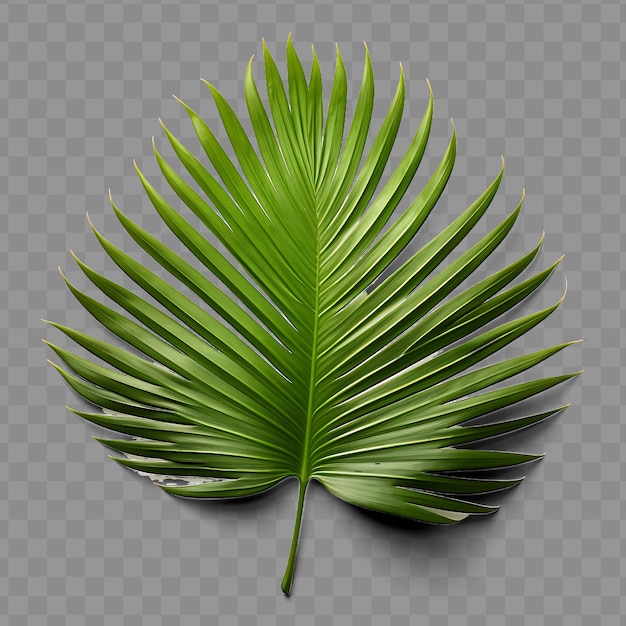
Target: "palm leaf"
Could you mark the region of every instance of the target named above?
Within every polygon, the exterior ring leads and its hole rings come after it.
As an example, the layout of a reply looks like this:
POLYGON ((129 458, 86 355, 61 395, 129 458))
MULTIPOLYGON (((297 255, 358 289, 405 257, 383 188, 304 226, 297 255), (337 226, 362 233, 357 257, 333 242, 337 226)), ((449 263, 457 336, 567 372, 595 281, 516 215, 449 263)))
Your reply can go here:
POLYGON ((52 324, 101 361, 97 363, 49 343, 67 369, 55 366, 74 391, 103 412, 73 411, 82 418, 131 438, 98 440, 119 453, 115 461, 151 477, 168 493, 197 498, 230 498, 259 493, 292 476, 300 485, 292 545, 282 586, 285 595, 290 593, 307 483, 315 479, 336 496, 352 504, 429 523, 448 524, 497 509, 466 498, 511 487, 521 481, 472 477, 473 471, 505 468, 534 460, 538 455, 461 447, 535 425, 565 407, 506 421, 467 422, 521 402, 576 375, 568 374, 488 389, 538 364, 570 344, 563 344, 489 365, 475 366, 543 321, 561 303, 495 326, 487 326, 536 291, 553 272, 559 261, 520 283, 513 284, 537 257, 542 241, 518 261, 448 298, 506 238, 520 213, 522 202, 501 224, 453 259, 453 251, 466 240, 493 200, 503 176, 503 165, 483 195, 422 248, 400 263, 400 257, 437 203, 452 172, 457 147, 454 128, 446 151, 423 189, 397 213, 425 152, 433 115, 433 93, 407 152, 383 185, 382 179, 401 123, 404 99, 404 75, 401 69, 396 93, 368 154, 364 154, 375 100, 372 68, 368 50, 353 121, 346 123, 347 77, 338 48, 332 90, 324 121, 321 73, 315 51, 308 81, 292 43, 287 41, 287 87, 264 43, 263 51, 269 108, 262 102, 249 63, 245 78, 245 96, 256 146, 218 89, 207 83, 236 158, 234 163, 201 117, 183 103, 207 159, 194 155, 163 125, 167 139, 188 176, 181 176, 153 146, 159 169, 180 202, 172 207, 137 167, 137 173, 154 208, 181 243, 181 255, 142 228, 110 201, 125 231, 171 276, 165 281, 92 228, 104 251, 139 288, 136 292, 122 287, 77 259, 79 268, 116 308, 95 299, 64 278, 71 292, 95 319, 128 346, 109 343, 60 324, 52 324), (196 216, 196 226, 185 216, 184 205, 196 216))

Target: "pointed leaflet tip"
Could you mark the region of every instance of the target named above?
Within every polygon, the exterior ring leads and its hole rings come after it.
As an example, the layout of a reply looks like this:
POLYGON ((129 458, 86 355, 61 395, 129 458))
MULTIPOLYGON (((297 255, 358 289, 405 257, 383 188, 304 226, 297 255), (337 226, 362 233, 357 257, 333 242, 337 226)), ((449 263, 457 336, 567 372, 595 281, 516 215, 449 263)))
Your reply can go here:
POLYGON ((542 231, 542 235, 541 236, 537 248, 538 246, 538 248, 542 246, 545 239, 545 231, 546 230, 542 231))
MULTIPOLYGON (((562 295, 559 299, 553 306, 553 310, 554 310, 560 306, 564 300, 567 292, 567 280, 565 277, 565 287, 562 295)), ((558 260, 554 265, 555 268, 559 262, 558 260)))
POLYGON ((312 54, 313 59, 316 59, 317 57, 315 50, 314 44, 311 44, 311 48, 312 54))
POLYGON ((426 81, 429 89, 430 95, 431 98, 433 94, 433 92, 432 87, 428 77, 426 77, 426 81))
MULTIPOLYGON (((215 102, 217 98, 222 96, 217 88, 211 83, 205 79, 200 79, 210 90, 215 102)), ((196 115, 192 110, 192 109, 183 103, 187 111, 191 115, 196 115)))
MULTIPOLYGON (((158 121, 165 133, 169 135, 169 132, 165 124, 162 119, 159 116, 158 121)), ((183 103, 179 101, 184 106, 185 106, 184 103, 183 103)))
MULTIPOLYGON (((138 176, 141 179, 142 183, 145 179, 145 178, 141 170, 137 164, 136 161, 133 161, 134 167, 136 172, 138 176)), ((156 150, 154 142, 154 137, 153 140, 153 150, 156 150)))
MULTIPOLYGON (((215 100, 216 97, 221 95, 219 91, 213 84, 208 81, 204 79, 201 79, 204 84, 209 88, 215 100)), ((190 111, 189 107, 185 107, 190 111)))
MULTIPOLYGON (((187 105, 179 98, 175 95, 173 93, 173 98, 182 105, 186 108, 187 108, 187 105)), ((158 118, 161 125, 164 126, 164 124, 161 118, 160 117, 158 118)), ((204 79, 199 79, 202 80, 204 79)))
POLYGON ((113 200, 112 196, 110 196, 109 201, 110 199, 110 204, 113 209, 113 210, 117 212, 118 210, 116 206, 114 201, 113 200))
MULTIPOLYGON (((191 116, 193 112, 191 108, 183 101, 181 99, 174 95, 174 99, 182 105, 190 116, 191 116)), ((165 132, 169 134, 167 129, 164 123, 160 117, 159 121, 162 127, 165 131, 165 132)), ((201 78, 200 80, 206 84, 208 84, 206 80, 201 78)))
POLYGON ((92 221, 91 220, 88 212, 86 212, 86 217, 88 222, 90 226, 94 232, 96 231, 95 227, 92 221))
POLYGON ((341 55, 339 46, 337 42, 335 42, 335 50, 336 54, 335 65, 337 67, 342 65, 343 63, 342 57, 341 55))

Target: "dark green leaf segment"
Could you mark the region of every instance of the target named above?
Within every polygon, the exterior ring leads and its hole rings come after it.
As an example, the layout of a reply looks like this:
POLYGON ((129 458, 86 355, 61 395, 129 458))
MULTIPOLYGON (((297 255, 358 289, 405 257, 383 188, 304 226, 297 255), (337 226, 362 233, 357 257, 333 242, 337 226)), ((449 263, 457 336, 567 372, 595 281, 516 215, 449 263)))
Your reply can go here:
POLYGON ((474 501, 474 496, 512 487, 522 479, 476 478, 476 470, 496 470, 538 459, 540 455, 471 448, 467 445, 532 426, 564 408, 499 421, 490 415, 542 392, 577 374, 500 385, 565 348, 567 343, 486 365, 482 362, 543 321, 559 304, 504 322, 497 320, 540 288, 560 261, 532 275, 522 276, 539 253, 541 242, 521 258, 469 287, 466 282, 508 235, 518 218, 523 200, 495 229, 480 238, 470 235, 494 199, 503 175, 503 164, 486 191, 418 251, 407 248, 435 206, 451 175, 457 149, 454 126, 448 147, 421 190, 408 190, 427 148, 433 113, 431 84, 425 113, 397 167, 385 174, 402 119, 405 93, 403 68, 388 111, 366 151, 374 105, 374 77, 367 47, 360 89, 351 118, 347 116, 347 75, 338 49, 329 101, 323 98, 321 70, 314 50, 308 77, 289 38, 285 82, 264 42, 265 98, 261 98, 249 63, 243 85, 250 123, 246 128, 217 89, 206 82, 230 144, 228 152, 198 113, 181 101, 199 141, 194 154, 163 125, 170 157, 153 150, 167 193, 160 191, 136 168, 149 201, 181 245, 169 247, 110 202, 126 233, 152 260, 149 269, 92 227, 101 246, 128 278, 123 287, 76 258, 79 268, 104 297, 96 299, 63 277, 80 304, 119 341, 110 343, 57 323, 51 323, 90 354, 90 358, 49 343, 65 366, 55 366, 70 386, 99 411, 74 410, 77 415, 129 438, 98 440, 118 453, 114 460, 149 476, 170 494, 201 498, 231 498, 258 494, 293 476, 300 482, 293 538, 282 586, 285 595, 291 592, 307 485, 315 479, 336 496, 357 506, 435 524, 449 524, 497 509, 474 501))

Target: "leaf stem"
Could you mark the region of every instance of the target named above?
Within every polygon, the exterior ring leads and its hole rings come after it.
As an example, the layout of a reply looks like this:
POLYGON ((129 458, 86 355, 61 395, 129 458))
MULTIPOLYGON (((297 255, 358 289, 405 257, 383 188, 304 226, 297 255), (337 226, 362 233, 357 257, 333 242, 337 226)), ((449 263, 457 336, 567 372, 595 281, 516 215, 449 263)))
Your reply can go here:
POLYGON ((298 502, 291 547, 285 572, 281 585, 282 590, 285 595, 289 596, 291 592, 291 588, 294 574, 297 551, 305 496, 308 483, 308 479, 300 479, 300 484, 298 502))

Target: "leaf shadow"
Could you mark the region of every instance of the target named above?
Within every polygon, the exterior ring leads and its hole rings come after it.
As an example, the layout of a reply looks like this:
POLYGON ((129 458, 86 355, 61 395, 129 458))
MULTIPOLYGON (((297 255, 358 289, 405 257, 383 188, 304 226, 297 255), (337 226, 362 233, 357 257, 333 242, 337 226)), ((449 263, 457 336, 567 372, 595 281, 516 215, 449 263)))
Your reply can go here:
MULTIPOLYGON (((428 584, 428 592, 443 595, 449 593, 456 580, 470 576, 481 568, 480 562, 498 550, 505 533, 506 511, 523 497, 524 483, 536 481, 540 476, 543 459, 520 466, 494 472, 486 471, 462 474, 468 476, 506 478, 527 477, 521 484, 511 489, 467 499, 487 504, 501 505, 502 509, 490 515, 471 516, 459 523, 450 525, 434 525, 354 506, 343 501, 336 501, 336 506, 340 508, 342 519, 350 518, 358 525, 360 538, 367 537, 367 542, 374 544, 381 535, 390 559, 378 559, 372 567, 385 569, 378 572, 380 576, 389 577, 396 570, 408 572, 406 585, 422 588, 424 584, 428 584)), ((561 413, 534 426, 513 435, 497 438, 496 445, 490 440, 481 445, 482 448, 536 451, 541 442, 556 438, 562 425, 561 413)), ((523 413, 528 414, 532 408, 545 408, 545 403, 533 400, 522 404, 529 410, 523 413)), ((500 415, 503 420, 514 416, 505 412, 500 415)), ((377 548, 376 555, 381 556, 381 548, 377 548)), ((319 485, 320 492, 325 490, 319 485)))

